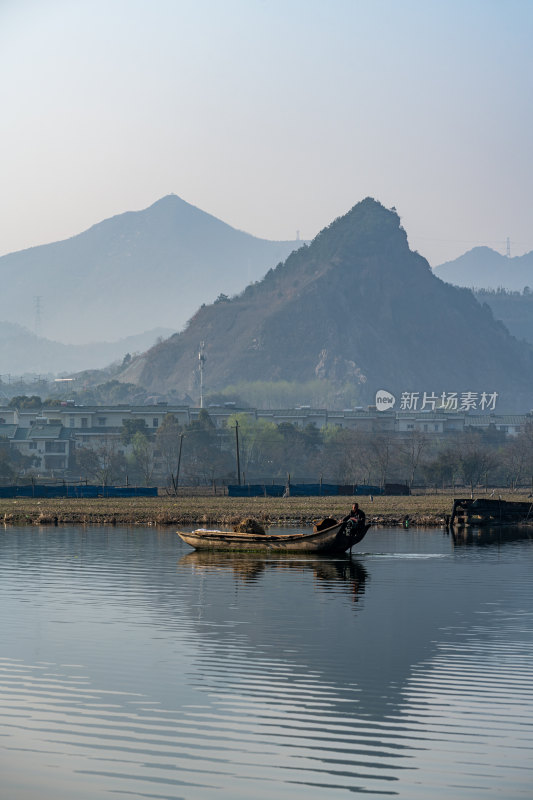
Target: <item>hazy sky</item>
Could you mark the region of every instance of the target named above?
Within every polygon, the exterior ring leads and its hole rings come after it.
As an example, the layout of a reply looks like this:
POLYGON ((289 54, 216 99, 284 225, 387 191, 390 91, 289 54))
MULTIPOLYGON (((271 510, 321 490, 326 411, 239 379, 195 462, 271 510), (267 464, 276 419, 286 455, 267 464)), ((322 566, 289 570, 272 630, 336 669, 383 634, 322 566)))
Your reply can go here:
POLYGON ((0 254, 71 236, 112 215, 146 207, 170 192, 244 231, 270 239, 310 238, 368 194, 398 210, 412 245, 435 265, 482 243, 504 252, 506 237, 510 237, 513 256, 533 249, 533 0, 0 0, 0 254))

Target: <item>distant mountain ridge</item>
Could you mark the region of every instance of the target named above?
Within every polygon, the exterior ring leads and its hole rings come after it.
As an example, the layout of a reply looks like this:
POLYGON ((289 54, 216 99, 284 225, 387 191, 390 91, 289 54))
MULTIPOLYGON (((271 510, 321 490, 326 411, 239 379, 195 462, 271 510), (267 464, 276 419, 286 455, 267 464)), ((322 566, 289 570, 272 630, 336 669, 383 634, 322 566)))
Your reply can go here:
POLYGON ((160 338, 167 338, 173 332, 165 328, 159 328, 113 342, 95 342, 84 345, 67 345, 37 336, 25 328, 14 323, 0 322, 0 361, 3 380, 8 373, 13 375, 38 374, 42 375, 99 368, 123 358, 128 353, 141 352, 152 346, 160 338))
POLYGON ((475 297, 481 304, 486 303, 491 309, 495 319, 502 321, 513 336, 520 340, 525 340, 533 346, 533 292, 526 289, 523 293, 503 290, 474 290, 475 297))
POLYGON ((445 281, 454 285, 470 288, 489 289, 496 290, 500 288, 522 292, 525 286, 533 288, 533 251, 517 257, 507 257, 488 247, 476 247, 454 260, 446 262, 434 268, 435 275, 445 281))
POLYGON ((179 331, 201 304, 214 301, 219 294, 232 295, 263 276, 273 266, 302 244, 298 241, 276 242, 260 239, 235 229, 174 195, 168 195, 144 210, 124 213, 98 223, 86 231, 63 241, 39 246, 0 257, 0 278, 2 285, 0 319, 33 327, 35 314, 34 298, 39 296, 43 330, 49 339, 81 343, 122 338, 155 327, 164 327, 179 331))
POLYGON ((137 358, 121 373, 121 379, 139 384, 153 391, 171 391, 198 397, 198 343, 204 340, 206 349, 205 385, 215 391, 240 381, 307 381, 315 379, 356 386, 362 402, 372 402, 378 389, 388 389, 401 398, 402 392, 498 392, 510 406, 530 408, 533 385, 532 348, 515 340, 501 323, 496 322, 489 308, 478 303, 471 291, 446 284, 433 274, 426 259, 410 250, 398 214, 368 197, 321 232, 310 245, 301 248, 238 297, 200 308, 186 329, 137 358))

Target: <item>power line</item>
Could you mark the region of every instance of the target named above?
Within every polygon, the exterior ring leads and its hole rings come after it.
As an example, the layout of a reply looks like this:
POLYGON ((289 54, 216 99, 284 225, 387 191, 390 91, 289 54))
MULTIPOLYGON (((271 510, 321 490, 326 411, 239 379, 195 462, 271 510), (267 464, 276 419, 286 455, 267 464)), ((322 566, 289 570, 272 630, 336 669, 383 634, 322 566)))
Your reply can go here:
MULTIPOLYGON (((420 239, 418 240, 451 243, 475 244, 480 246, 497 244, 498 245, 505 245, 506 243, 511 241, 509 237, 492 240, 483 239, 481 240, 449 238, 439 237, 431 237, 420 235, 409 234, 408 236, 409 240, 420 239)), ((512 240, 514 245, 528 247, 532 246, 530 242, 516 240, 512 240)))

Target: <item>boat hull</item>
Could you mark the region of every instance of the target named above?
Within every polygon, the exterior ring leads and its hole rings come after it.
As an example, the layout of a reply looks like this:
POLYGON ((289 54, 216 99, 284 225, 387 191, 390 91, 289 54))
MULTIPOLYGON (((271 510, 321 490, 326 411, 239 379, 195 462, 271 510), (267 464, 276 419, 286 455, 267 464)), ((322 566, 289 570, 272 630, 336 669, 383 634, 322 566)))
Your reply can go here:
POLYGON ((457 529, 473 527, 491 527, 525 525, 533 526, 533 503, 527 502, 504 501, 499 499, 485 498, 454 499, 450 523, 451 527, 457 529))
POLYGON ((197 550, 214 550, 258 552, 279 552, 302 553, 340 554, 345 552, 363 539, 371 525, 363 525, 353 534, 345 533, 345 523, 339 523, 327 529, 306 534, 271 535, 267 534, 261 535, 218 531, 198 530, 188 533, 178 531, 178 535, 184 542, 197 550))

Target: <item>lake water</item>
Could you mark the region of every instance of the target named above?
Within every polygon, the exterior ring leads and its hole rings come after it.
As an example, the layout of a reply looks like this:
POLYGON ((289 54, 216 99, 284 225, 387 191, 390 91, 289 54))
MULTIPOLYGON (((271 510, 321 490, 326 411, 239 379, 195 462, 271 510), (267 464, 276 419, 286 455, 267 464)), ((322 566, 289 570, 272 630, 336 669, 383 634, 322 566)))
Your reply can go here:
POLYGON ((456 541, 441 531, 373 529, 350 559, 203 555, 190 551, 173 532, 142 528, 3 528, 0 541, 0 800, 99 800, 124 797, 157 800, 228 800, 258 798, 345 800, 358 794, 402 798, 533 798, 533 540, 514 534, 456 541))

